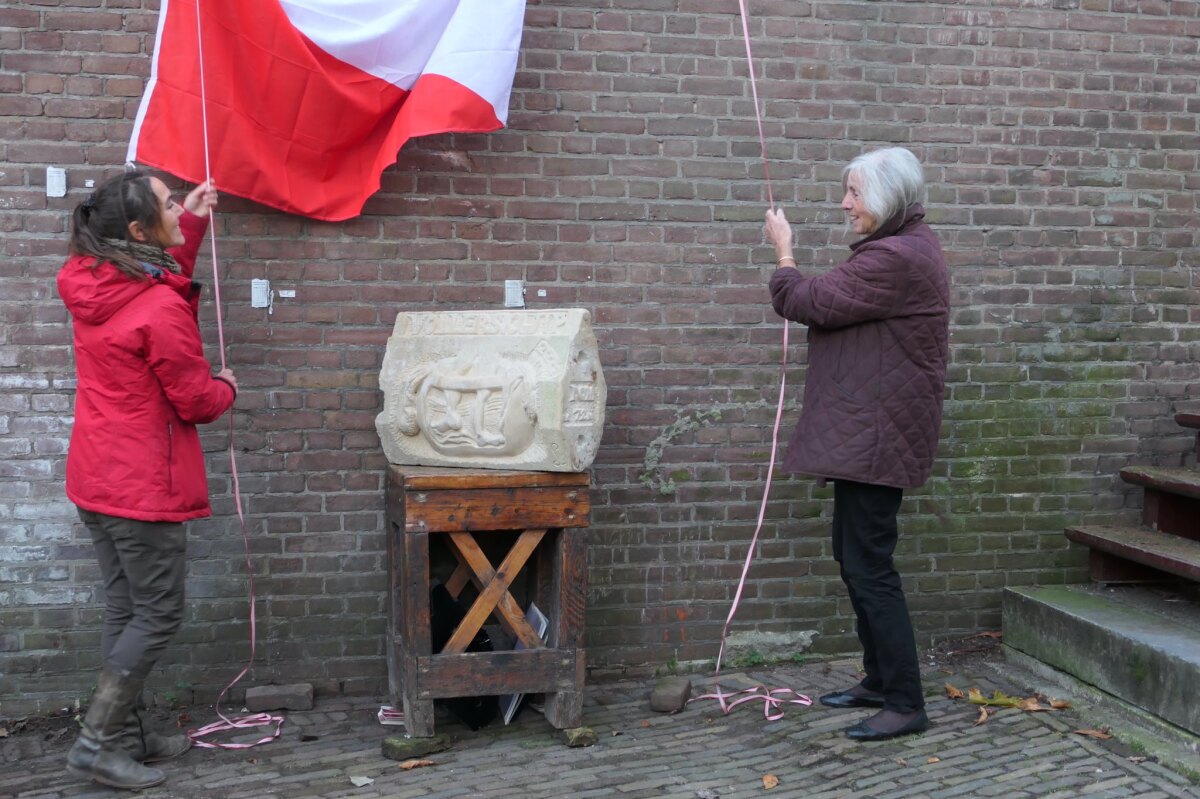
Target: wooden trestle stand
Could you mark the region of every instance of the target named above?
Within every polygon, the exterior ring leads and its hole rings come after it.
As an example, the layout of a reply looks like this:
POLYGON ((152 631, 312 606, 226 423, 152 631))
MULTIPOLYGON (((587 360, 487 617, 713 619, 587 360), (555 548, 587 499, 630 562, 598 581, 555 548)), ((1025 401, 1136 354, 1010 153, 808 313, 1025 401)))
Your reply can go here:
POLYGON ((587 578, 586 530, 590 509, 588 473, 524 472, 391 465, 386 490, 390 592, 387 644, 389 683, 393 706, 403 707, 406 732, 415 738, 434 735, 433 699, 453 697, 545 693, 545 716, 556 729, 581 726, 585 663, 583 641, 587 578), (471 582, 479 594, 441 652, 431 652, 430 609, 430 536, 443 535, 459 565, 444 585, 455 598, 471 582), (527 562, 534 571, 534 601, 550 621, 545 645, 509 592, 510 585, 527 562), (524 648, 507 651, 469 653, 464 650, 491 615, 524 648), (498 567, 491 563, 478 542, 501 531, 520 531, 517 540, 498 567))

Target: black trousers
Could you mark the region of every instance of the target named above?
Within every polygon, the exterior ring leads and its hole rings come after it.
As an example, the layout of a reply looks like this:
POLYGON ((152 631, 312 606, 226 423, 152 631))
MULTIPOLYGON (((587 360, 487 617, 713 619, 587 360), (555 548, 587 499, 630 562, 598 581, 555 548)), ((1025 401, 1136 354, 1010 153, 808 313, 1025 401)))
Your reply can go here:
POLYGON ((865 677, 861 686, 885 697, 884 709, 907 713, 923 708, 924 702, 914 635, 900 578, 894 566, 893 554, 898 538, 897 515, 902 499, 902 489, 840 480, 834 484, 833 549, 856 616, 858 637, 863 648, 865 677))
POLYGON ((100 652, 105 664, 140 678, 145 678, 181 625, 184 614, 186 559, 186 537, 184 525, 180 523, 138 521, 79 509, 79 516, 91 534, 104 584, 105 610, 100 652))

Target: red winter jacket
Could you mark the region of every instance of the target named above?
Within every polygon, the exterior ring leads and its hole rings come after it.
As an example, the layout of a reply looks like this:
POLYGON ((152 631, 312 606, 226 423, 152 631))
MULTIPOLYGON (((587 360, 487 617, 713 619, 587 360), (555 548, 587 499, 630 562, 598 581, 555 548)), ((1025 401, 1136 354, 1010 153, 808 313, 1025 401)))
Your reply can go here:
POLYGON ((211 515, 203 454, 195 424, 213 422, 232 406, 236 393, 231 385, 212 376, 212 368, 204 356, 197 320, 199 286, 191 281, 197 252, 208 222, 185 211, 180 221, 186 244, 169 251, 181 265, 180 276, 151 266, 154 275, 145 280, 133 280, 108 262, 92 268, 93 256, 70 256, 57 277, 58 290, 73 319, 77 382, 75 418, 67 460, 66 492, 69 499, 85 510, 142 521, 177 522, 211 515))
POLYGON ((785 469, 815 476, 903 488, 921 486, 930 474, 939 436, 948 353, 949 285, 947 267, 937 237, 923 221, 924 209, 916 203, 891 218, 872 235, 854 244, 850 260, 819 276, 807 277, 793 267, 778 269, 769 282, 774 310, 784 318, 808 325, 808 363, 801 416, 784 461, 785 469))

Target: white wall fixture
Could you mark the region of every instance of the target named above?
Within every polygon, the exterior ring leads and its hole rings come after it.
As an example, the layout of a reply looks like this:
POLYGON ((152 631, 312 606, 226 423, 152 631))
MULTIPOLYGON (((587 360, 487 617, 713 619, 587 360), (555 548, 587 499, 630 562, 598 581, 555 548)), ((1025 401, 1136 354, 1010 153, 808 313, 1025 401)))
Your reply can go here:
POLYGON ((58 198, 65 197, 67 192, 66 177, 66 169, 51 166, 46 168, 46 195, 50 198, 58 198))
POLYGON ((524 281, 520 280, 505 280, 505 296, 504 301, 505 307, 516 308, 521 308, 525 307, 524 293, 525 295, 524 281))
POLYGON ((251 304, 253 308, 267 308, 270 314, 273 310, 273 294, 271 290, 269 280, 263 279, 252 279, 251 284, 251 304))

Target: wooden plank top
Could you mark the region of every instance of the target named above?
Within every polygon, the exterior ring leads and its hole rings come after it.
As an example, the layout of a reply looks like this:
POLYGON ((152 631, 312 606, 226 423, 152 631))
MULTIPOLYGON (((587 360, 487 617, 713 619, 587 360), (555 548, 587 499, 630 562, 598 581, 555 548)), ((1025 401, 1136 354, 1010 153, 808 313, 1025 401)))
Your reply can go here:
POLYGON ((1145 466, 1132 466, 1121 469, 1120 476, 1126 482, 1150 488, 1167 493, 1200 499, 1200 470, 1145 466))
POLYGON ((590 472, 567 473, 561 472, 498 470, 478 468, 459 468, 398 465, 389 465, 389 480, 410 490, 470 489, 541 487, 587 487, 590 482, 590 472))
POLYGON ((1138 563, 1195 581, 1200 581, 1200 542, 1169 534, 1146 529, 1112 526, 1073 526, 1066 529, 1065 534, 1068 539, 1115 555, 1129 561, 1138 563))
POLYGON ((1175 422, 1181 426, 1200 430, 1200 412, 1182 412, 1175 415, 1175 422))

